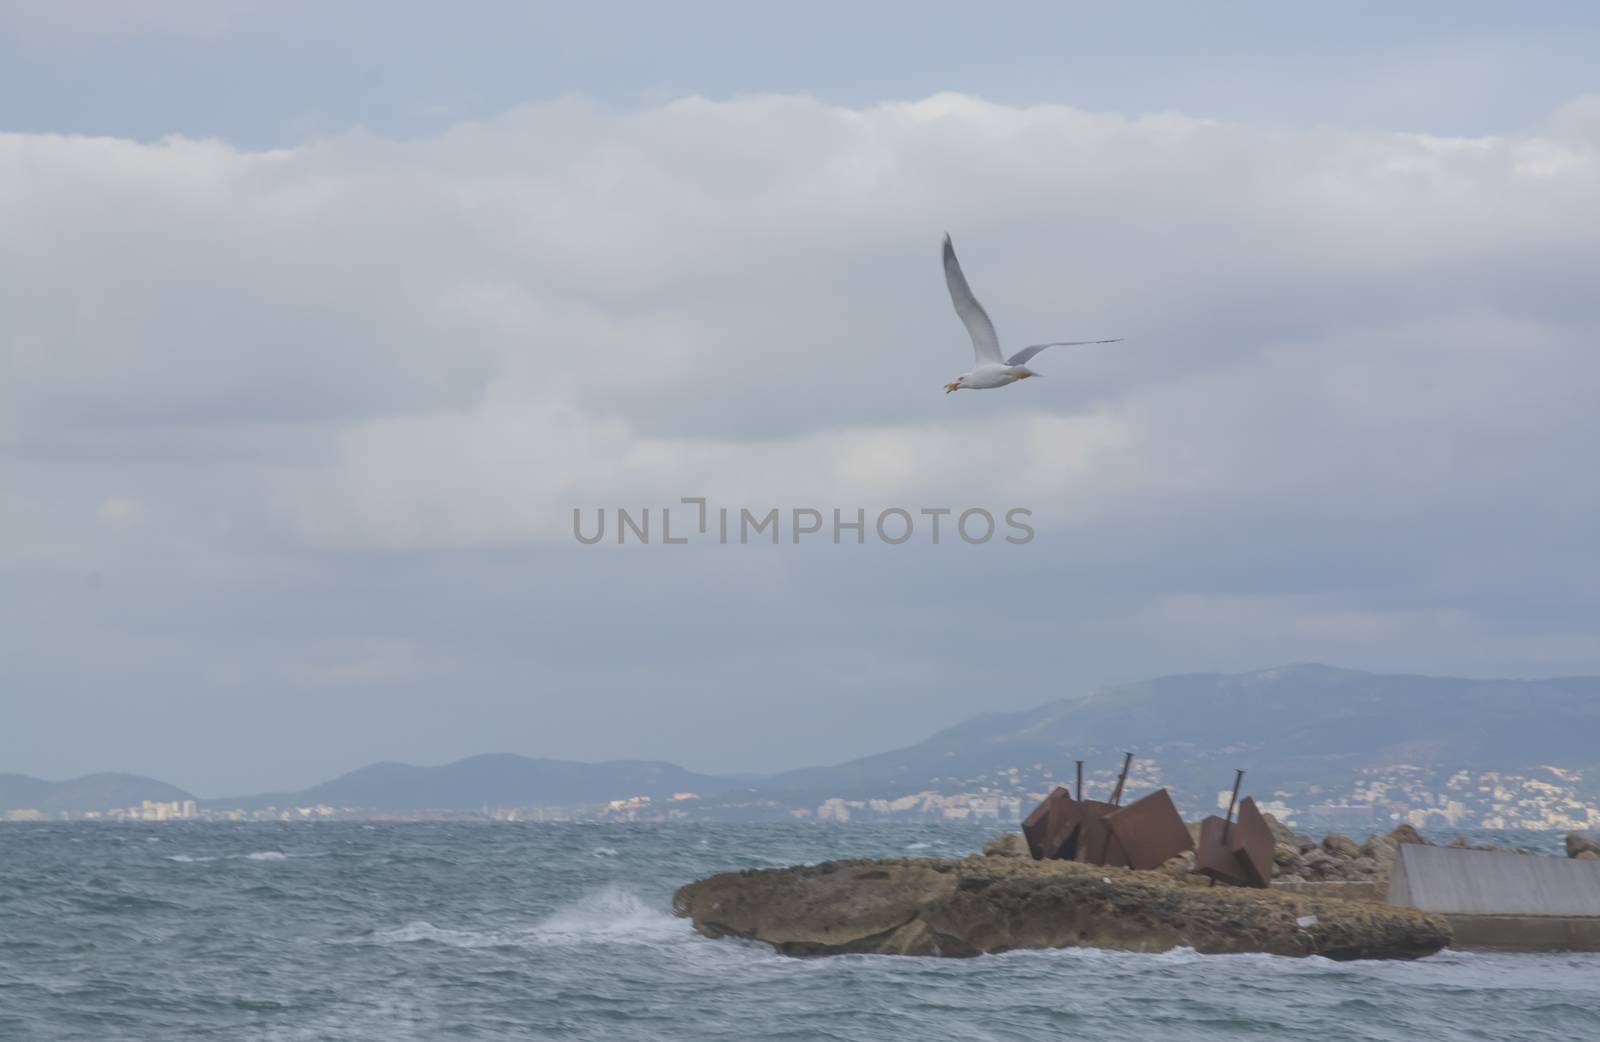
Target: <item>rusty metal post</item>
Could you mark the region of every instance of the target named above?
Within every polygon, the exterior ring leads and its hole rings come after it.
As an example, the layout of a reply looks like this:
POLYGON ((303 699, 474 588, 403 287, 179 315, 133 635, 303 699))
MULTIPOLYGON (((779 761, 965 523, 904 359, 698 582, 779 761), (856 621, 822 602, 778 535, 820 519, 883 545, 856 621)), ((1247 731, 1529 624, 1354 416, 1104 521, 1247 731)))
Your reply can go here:
POLYGON ((1238 795, 1245 771, 1241 769, 1236 769, 1236 777, 1225 820, 1225 824, 1222 837, 1225 843, 1231 838, 1231 829, 1234 811, 1238 799, 1238 795))
POLYGON ((1076 763, 1076 799, 1081 802, 1083 798, 1083 771, 1084 761, 1078 760, 1076 763))
POLYGON ((1110 802, 1112 806, 1119 806, 1125 783, 1128 776, 1133 758, 1133 754, 1129 751, 1125 756, 1125 760, 1110 802))

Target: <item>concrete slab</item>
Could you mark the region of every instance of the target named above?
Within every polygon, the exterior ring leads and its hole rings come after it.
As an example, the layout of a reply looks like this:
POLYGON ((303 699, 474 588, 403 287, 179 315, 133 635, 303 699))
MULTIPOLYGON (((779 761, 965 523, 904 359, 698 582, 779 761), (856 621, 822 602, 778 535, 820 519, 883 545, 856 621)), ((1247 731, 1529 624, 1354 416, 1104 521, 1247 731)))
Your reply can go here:
POLYGON ((1388 889, 1388 904, 1432 912, 1471 916, 1600 917, 1600 861, 1520 855, 1515 853, 1407 844, 1399 845, 1388 889))
POLYGON ((1451 946, 1456 948, 1549 951, 1600 951, 1600 917, 1520 916, 1447 915, 1443 916, 1451 927, 1452 939, 1451 946))

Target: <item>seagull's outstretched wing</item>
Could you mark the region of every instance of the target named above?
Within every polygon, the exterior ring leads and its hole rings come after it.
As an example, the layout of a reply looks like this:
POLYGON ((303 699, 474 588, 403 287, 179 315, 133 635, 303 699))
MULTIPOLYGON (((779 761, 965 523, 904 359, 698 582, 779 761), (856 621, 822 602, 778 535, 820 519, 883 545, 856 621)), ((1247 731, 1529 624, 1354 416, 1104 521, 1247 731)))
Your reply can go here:
POLYGON ((943 243, 943 263, 948 288, 956 311, 966 327, 973 342, 978 365, 1001 364, 1001 354, 997 336, 992 323, 984 310, 972 294, 955 254, 951 240, 947 233, 943 243))
POLYGON ((1022 365, 1044 349, 1054 346, 1075 346, 1121 342, 1122 338, 1115 338, 1111 339, 1086 341, 1054 342, 1029 346, 1019 351, 1006 361, 1006 365, 1015 366, 1022 365))

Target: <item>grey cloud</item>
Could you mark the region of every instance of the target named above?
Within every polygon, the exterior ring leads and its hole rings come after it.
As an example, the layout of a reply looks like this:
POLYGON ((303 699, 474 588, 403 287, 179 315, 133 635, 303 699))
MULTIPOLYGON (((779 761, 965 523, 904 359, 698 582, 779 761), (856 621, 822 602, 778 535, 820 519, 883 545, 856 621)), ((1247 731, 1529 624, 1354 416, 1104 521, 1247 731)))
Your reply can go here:
POLYGON ((1468 139, 1271 129, 1169 116, 1129 120, 1056 106, 1015 108, 950 96, 853 110, 793 96, 682 102, 626 111, 577 100, 532 106, 413 142, 356 133, 265 154, 209 143, 4 136, 0 318, 10 379, 0 388, 0 573, 9 588, 0 652, 12 669, 0 763, 52 777, 108 766, 142 770, 206 792, 300 785, 379 756, 434 761, 496 747, 541 754, 662 756, 702 769, 758 769, 866 753, 983 708, 1018 708, 1085 684, 1302 660, 1447 673, 1563 674, 1600 669, 1590 532, 1600 497, 1589 471, 1599 237, 1574 215, 1596 209, 1600 139, 1588 100, 1514 135, 1468 139), (698 493, 735 507, 1032 506, 1040 537, 1027 547, 592 547, 570 540, 570 508, 661 506, 698 493), (939 393, 971 356, 937 273, 937 237, 948 228, 1006 341, 1123 334, 1113 349, 1054 349, 1038 361, 1047 379, 988 395, 939 393))

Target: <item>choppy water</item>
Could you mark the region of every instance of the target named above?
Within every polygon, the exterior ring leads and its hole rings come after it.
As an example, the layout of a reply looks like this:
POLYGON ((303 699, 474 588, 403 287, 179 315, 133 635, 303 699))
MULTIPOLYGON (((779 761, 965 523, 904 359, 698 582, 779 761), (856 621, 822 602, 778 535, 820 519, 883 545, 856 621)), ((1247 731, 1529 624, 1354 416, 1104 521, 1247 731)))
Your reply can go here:
POLYGON ((670 893, 679 884, 715 871, 851 856, 968 854, 989 831, 960 826, 238 825, 0 826, 0 1040, 810 1039, 1092 1039, 1543 1040, 1600 1039, 1600 956, 1445 954, 1416 963, 1337 963, 1258 956, 1139 955, 1073 950, 947 960, 855 956, 793 961, 750 943, 703 940, 670 913, 670 893))

